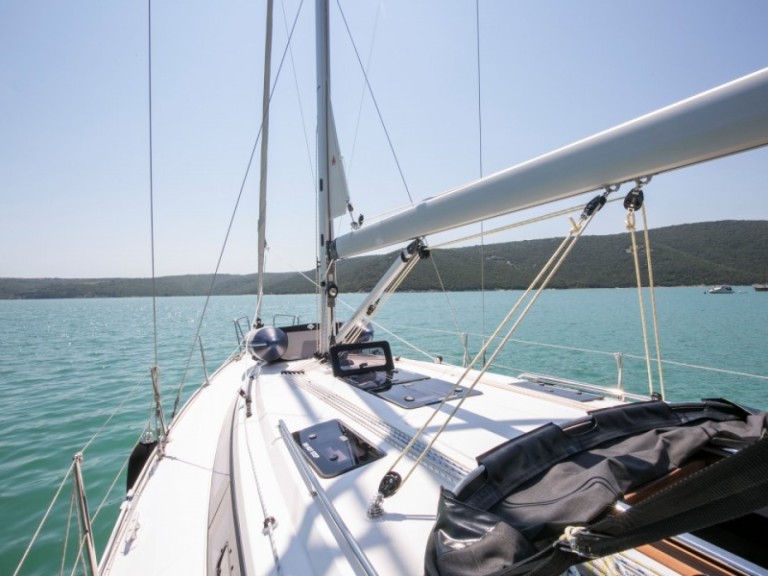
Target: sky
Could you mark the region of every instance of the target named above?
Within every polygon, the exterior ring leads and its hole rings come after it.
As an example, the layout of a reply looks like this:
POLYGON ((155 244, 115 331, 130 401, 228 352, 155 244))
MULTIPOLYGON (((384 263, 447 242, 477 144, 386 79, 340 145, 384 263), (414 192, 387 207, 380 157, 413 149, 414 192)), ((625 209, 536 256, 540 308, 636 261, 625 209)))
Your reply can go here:
MULTIPOLYGON (((154 264, 156 276, 214 272, 242 274, 255 272, 259 157, 247 171, 261 125, 265 2, 177 0, 155 0, 151 6, 151 91, 147 1, 3 0, 0 4, 0 277, 149 277, 154 264)), ((353 205, 369 219, 535 157, 749 73, 768 66, 768 4, 762 0, 479 0, 479 27, 475 0, 341 0, 332 2, 332 99, 353 205), (364 69, 374 97, 365 89, 364 69)), ((315 112, 314 1, 275 0, 267 237, 267 271, 311 270, 315 259, 314 140, 315 112), (287 32, 296 20, 290 51, 286 52, 287 32)), ((658 176, 644 189, 650 227, 727 219, 767 219, 768 150, 764 149, 658 176)), ((494 242, 565 235, 570 224, 563 217, 484 240, 494 242)), ((625 231, 623 210, 618 202, 600 213, 589 233, 605 234, 625 231)), ((486 229, 529 217, 519 215, 483 224, 486 229)), ((335 223, 340 234, 349 229, 348 218, 335 223)), ((461 233, 479 232, 478 224, 461 233)))

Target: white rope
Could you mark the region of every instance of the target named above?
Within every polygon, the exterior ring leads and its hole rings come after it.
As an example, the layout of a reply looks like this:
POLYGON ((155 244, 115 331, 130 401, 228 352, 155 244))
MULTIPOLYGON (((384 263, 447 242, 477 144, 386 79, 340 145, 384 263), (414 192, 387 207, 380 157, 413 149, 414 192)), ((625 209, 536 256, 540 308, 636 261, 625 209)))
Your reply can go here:
MULTIPOLYGON (((518 327, 551 279, 570 253, 578 239, 591 221, 596 212, 592 212, 589 216, 583 217, 579 223, 573 222, 574 226, 516 303, 472 361, 466 368, 455 384, 453 390, 457 389, 476 364, 484 357, 492 341, 496 339, 515 314, 530 293, 535 293, 496 348, 488 361, 477 374, 473 381, 468 387, 467 393, 457 402, 433 437, 402 479, 402 485, 406 482, 435 443, 476 385, 487 371, 518 327), (534 287, 540 283, 539 288, 534 291, 534 287)), ((447 394, 413 437, 406 448, 399 454, 389 469, 388 473, 393 472, 395 467, 430 425, 437 414, 441 412, 452 394, 447 394)))
POLYGON ((626 217, 626 226, 629 231, 632 244, 632 250, 635 272, 641 324, 646 362, 646 366, 649 390, 649 396, 653 396, 653 381, 650 360, 650 356, 643 298, 642 293, 642 286, 637 244, 635 233, 635 213, 633 209, 628 209, 626 217))
MULTIPOLYGON (((521 227, 541 222, 558 217, 567 216, 582 211, 584 207, 582 204, 539 216, 491 229, 480 233, 476 233, 459 238, 446 241, 432 246, 433 249, 437 249, 479 238, 482 236, 488 236, 521 227)), ((622 198, 613 198, 615 199, 606 200, 606 204, 619 201, 622 198)))
POLYGON ((641 213, 643 218, 644 238, 646 249, 646 258, 649 282, 650 295, 653 323, 654 334, 660 391, 662 398, 666 398, 663 376, 663 372, 661 356, 661 348, 656 307, 655 290, 655 280, 654 282, 648 222, 646 215, 645 205, 643 204, 641 208, 641 213))

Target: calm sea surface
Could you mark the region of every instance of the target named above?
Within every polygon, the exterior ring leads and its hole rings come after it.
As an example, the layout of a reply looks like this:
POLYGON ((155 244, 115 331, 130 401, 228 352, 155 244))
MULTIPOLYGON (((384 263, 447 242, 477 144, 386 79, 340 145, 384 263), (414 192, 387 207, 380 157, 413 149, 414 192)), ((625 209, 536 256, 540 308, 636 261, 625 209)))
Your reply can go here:
MULTIPOLYGON (((0 445, 0 574, 12 574, 77 452, 84 451, 83 471, 99 554, 106 543, 124 491, 125 479, 121 470, 152 409, 150 367, 155 364, 151 298, 131 299, 0 301, 0 427, 3 436, 0 445), (115 477, 117 486, 108 494, 115 477)), ((764 409, 768 408, 768 293, 757 293, 748 287, 738 287, 735 295, 707 295, 702 288, 667 288, 656 290, 666 397, 673 400, 723 397, 764 409)), ((611 386, 617 381, 615 353, 623 353, 625 389, 639 393, 649 392, 642 334, 637 291, 628 289, 546 291, 496 362, 510 375, 525 371, 541 372, 611 386)), ((460 334, 465 332, 469 355, 478 352, 482 333, 491 333, 521 293, 517 292, 396 294, 376 318, 382 327, 407 340, 408 345, 377 327, 377 338, 389 338, 395 352, 419 358, 422 351, 460 365, 465 354, 460 334)), ((182 401, 202 382, 203 373, 199 350, 193 339, 199 324, 210 373, 236 348, 235 318, 253 314, 253 297, 216 297, 209 302, 205 323, 199 320, 204 298, 165 298, 157 300, 157 353, 166 414, 170 414, 181 382, 185 382, 180 394, 182 401)), ((60 572, 72 488, 67 482, 21 574, 51 574, 60 572)), ((299 314, 303 322, 316 320, 314 296, 277 296, 266 299, 264 317, 269 324, 273 314, 299 314)), ((352 305, 362 297, 355 295, 345 298, 352 305)), ((654 354, 652 326, 648 323, 648 332, 654 354)), ((77 538, 74 523, 68 537, 77 538)), ((340 317, 348 316, 340 305, 340 317)))

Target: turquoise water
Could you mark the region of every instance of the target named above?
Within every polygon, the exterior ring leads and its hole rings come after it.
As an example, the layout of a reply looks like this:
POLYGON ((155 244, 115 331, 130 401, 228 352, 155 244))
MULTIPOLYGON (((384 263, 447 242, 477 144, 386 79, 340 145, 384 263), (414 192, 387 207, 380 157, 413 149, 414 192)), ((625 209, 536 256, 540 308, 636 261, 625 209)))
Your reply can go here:
MULTIPOLYGON (((4 329, 0 347, 0 503, 3 521, 0 527, 0 574, 12 574, 76 453, 85 449, 83 469, 98 551, 105 545, 125 489, 122 468, 151 410, 150 368, 154 363, 151 299, 0 301, 0 321, 4 329), (119 473, 117 484, 109 497, 108 489, 119 473)), ((733 295, 706 295, 703 288, 667 288, 656 290, 662 352, 666 397, 675 400, 717 396, 768 409, 768 295, 743 286, 733 295), (726 372, 684 368, 679 363, 722 369, 726 372), (737 373, 762 375, 753 379, 737 373)), ((631 356, 643 357, 643 341, 635 289, 545 291, 497 362, 505 372, 537 371, 608 385, 616 384, 616 352, 624 353, 624 387, 639 394, 649 392, 645 363, 631 356)), ((407 293, 394 295, 376 320, 420 349, 460 365, 464 351, 458 332, 467 333, 468 353, 477 353, 483 331, 490 334, 521 293, 517 292, 467 293, 407 293)), ((170 414, 179 383, 184 379, 182 402, 204 378, 198 347, 194 342, 204 298, 165 298, 157 300, 159 369, 166 414, 170 414)), ((236 348, 235 318, 253 313, 254 297, 218 297, 211 300, 201 331, 209 373, 236 348)), ((71 492, 68 481, 21 574, 53 574, 60 570, 71 492)), ((273 314, 299 314, 304 322, 316 319, 313 296, 267 297, 263 317, 270 323, 273 314)), ((389 339, 396 353, 420 357, 413 349, 377 328, 377 337, 389 339)), ((351 304, 361 300, 361 295, 345 297, 351 304)), ((69 539, 76 538, 74 524, 69 539)), ((75 557, 69 553, 67 567, 75 557)))

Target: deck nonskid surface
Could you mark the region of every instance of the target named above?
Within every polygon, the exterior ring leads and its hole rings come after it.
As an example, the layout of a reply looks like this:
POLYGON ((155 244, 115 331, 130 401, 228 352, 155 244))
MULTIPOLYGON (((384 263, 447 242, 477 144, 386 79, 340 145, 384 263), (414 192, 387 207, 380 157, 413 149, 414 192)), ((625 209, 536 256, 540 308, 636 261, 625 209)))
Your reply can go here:
MULTIPOLYGON (((318 573, 338 573, 346 567, 339 545, 322 514, 322 507, 306 486, 278 431, 281 420, 290 433, 324 421, 339 419, 385 453, 386 457, 333 478, 316 478, 349 532, 379 573, 420 574, 423 570, 423 556, 428 535, 433 525, 441 484, 451 488, 458 477, 449 470, 441 471, 441 458, 445 458, 465 471, 475 468, 475 457, 509 438, 551 421, 560 422, 583 416, 588 408, 577 402, 552 398, 510 386, 511 378, 488 375, 480 385, 483 394, 469 398, 432 448, 437 456, 416 469, 397 494, 384 502, 385 515, 375 521, 367 517, 366 510, 376 495, 380 479, 393 466, 404 477, 414 464, 414 456, 405 456, 395 465, 403 442, 411 438, 434 411, 434 405, 407 410, 354 387, 334 377, 328 366, 307 361, 266 367, 260 376, 254 416, 242 428, 248 436, 251 453, 240 458, 252 458, 255 466, 241 466, 243 495, 250 511, 263 499, 279 523, 272 537, 284 547, 276 555, 284 563, 300 562, 296 569, 311 569, 318 573), (296 549, 296 534, 306 547, 304 553, 287 558, 296 549), (393 441, 394 434, 406 440, 393 441)), ((407 362, 397 364, 436 377, 454 381, 463 372, 459 368, 407 362)), ((265 535, 260 530, 261 516, 253 513, 248 531, 252 550, 268 551, 265 535)), ((450 401, 429 426, 422 441, 429 442, 456 401, 450 401)), ((274 561, 255 571, 269 574, 274 561)))
MULTIPOLYGON (((475 468, 478 455, 508 439, 550 421, 561 422, 585 415, 585 411, 604 406, 606 402, 577 403, 514 387, 512 378, 489 374, 477 385, 482 394, 468 398, 421 464, 410 474, 416 454, 399 457, 402 449, 435 410, 435 405, 407 410, 335 378, 328 365, 308 360, 265 365, 253 387, 253 415, 247 419, 240 391, 248 389, 248 374, 255 362, 246 357, 223 368, 175 420, 164 457, 150 466, 149 481, 124 505, 127 509, 113 548, 114 554, 103 561, 103 574, 204 574, 209 547, 207 529, 212 474, 227 473, 213 468, 220 431, 229 424, 230 408, 237 402, 232 449, 236 460, 234 482, 246 566, 251 574, 271 574, 279 564, 282 573, 351 574, 349 547, 340 543, 339 532, 330 529, 329 508, 341 518, 342 528, 379 573, 421 574, 427 537, 433 525, 441 485, 451 488, 465 473, 475 468), (289 434, 337 418, 385 453, 385 457, 333 478, 321 478, 306 466, 330 505, 324 507, 289 452, 277 426, 282 422, 289 434), (384 516, 373 521, 365 513, 377 493, 380 480, 392 468, 408 479, 398 493, 384 502, 384 516), (263 528, 267 517, 276 520, 271 534, 263 528)), ((454 383, 463 372, 462 368, 399 360, 397 367, 454 383)), ((420 438, 420 446, 428 444, 455 404, 455 399, 442 408, 420 438)))

